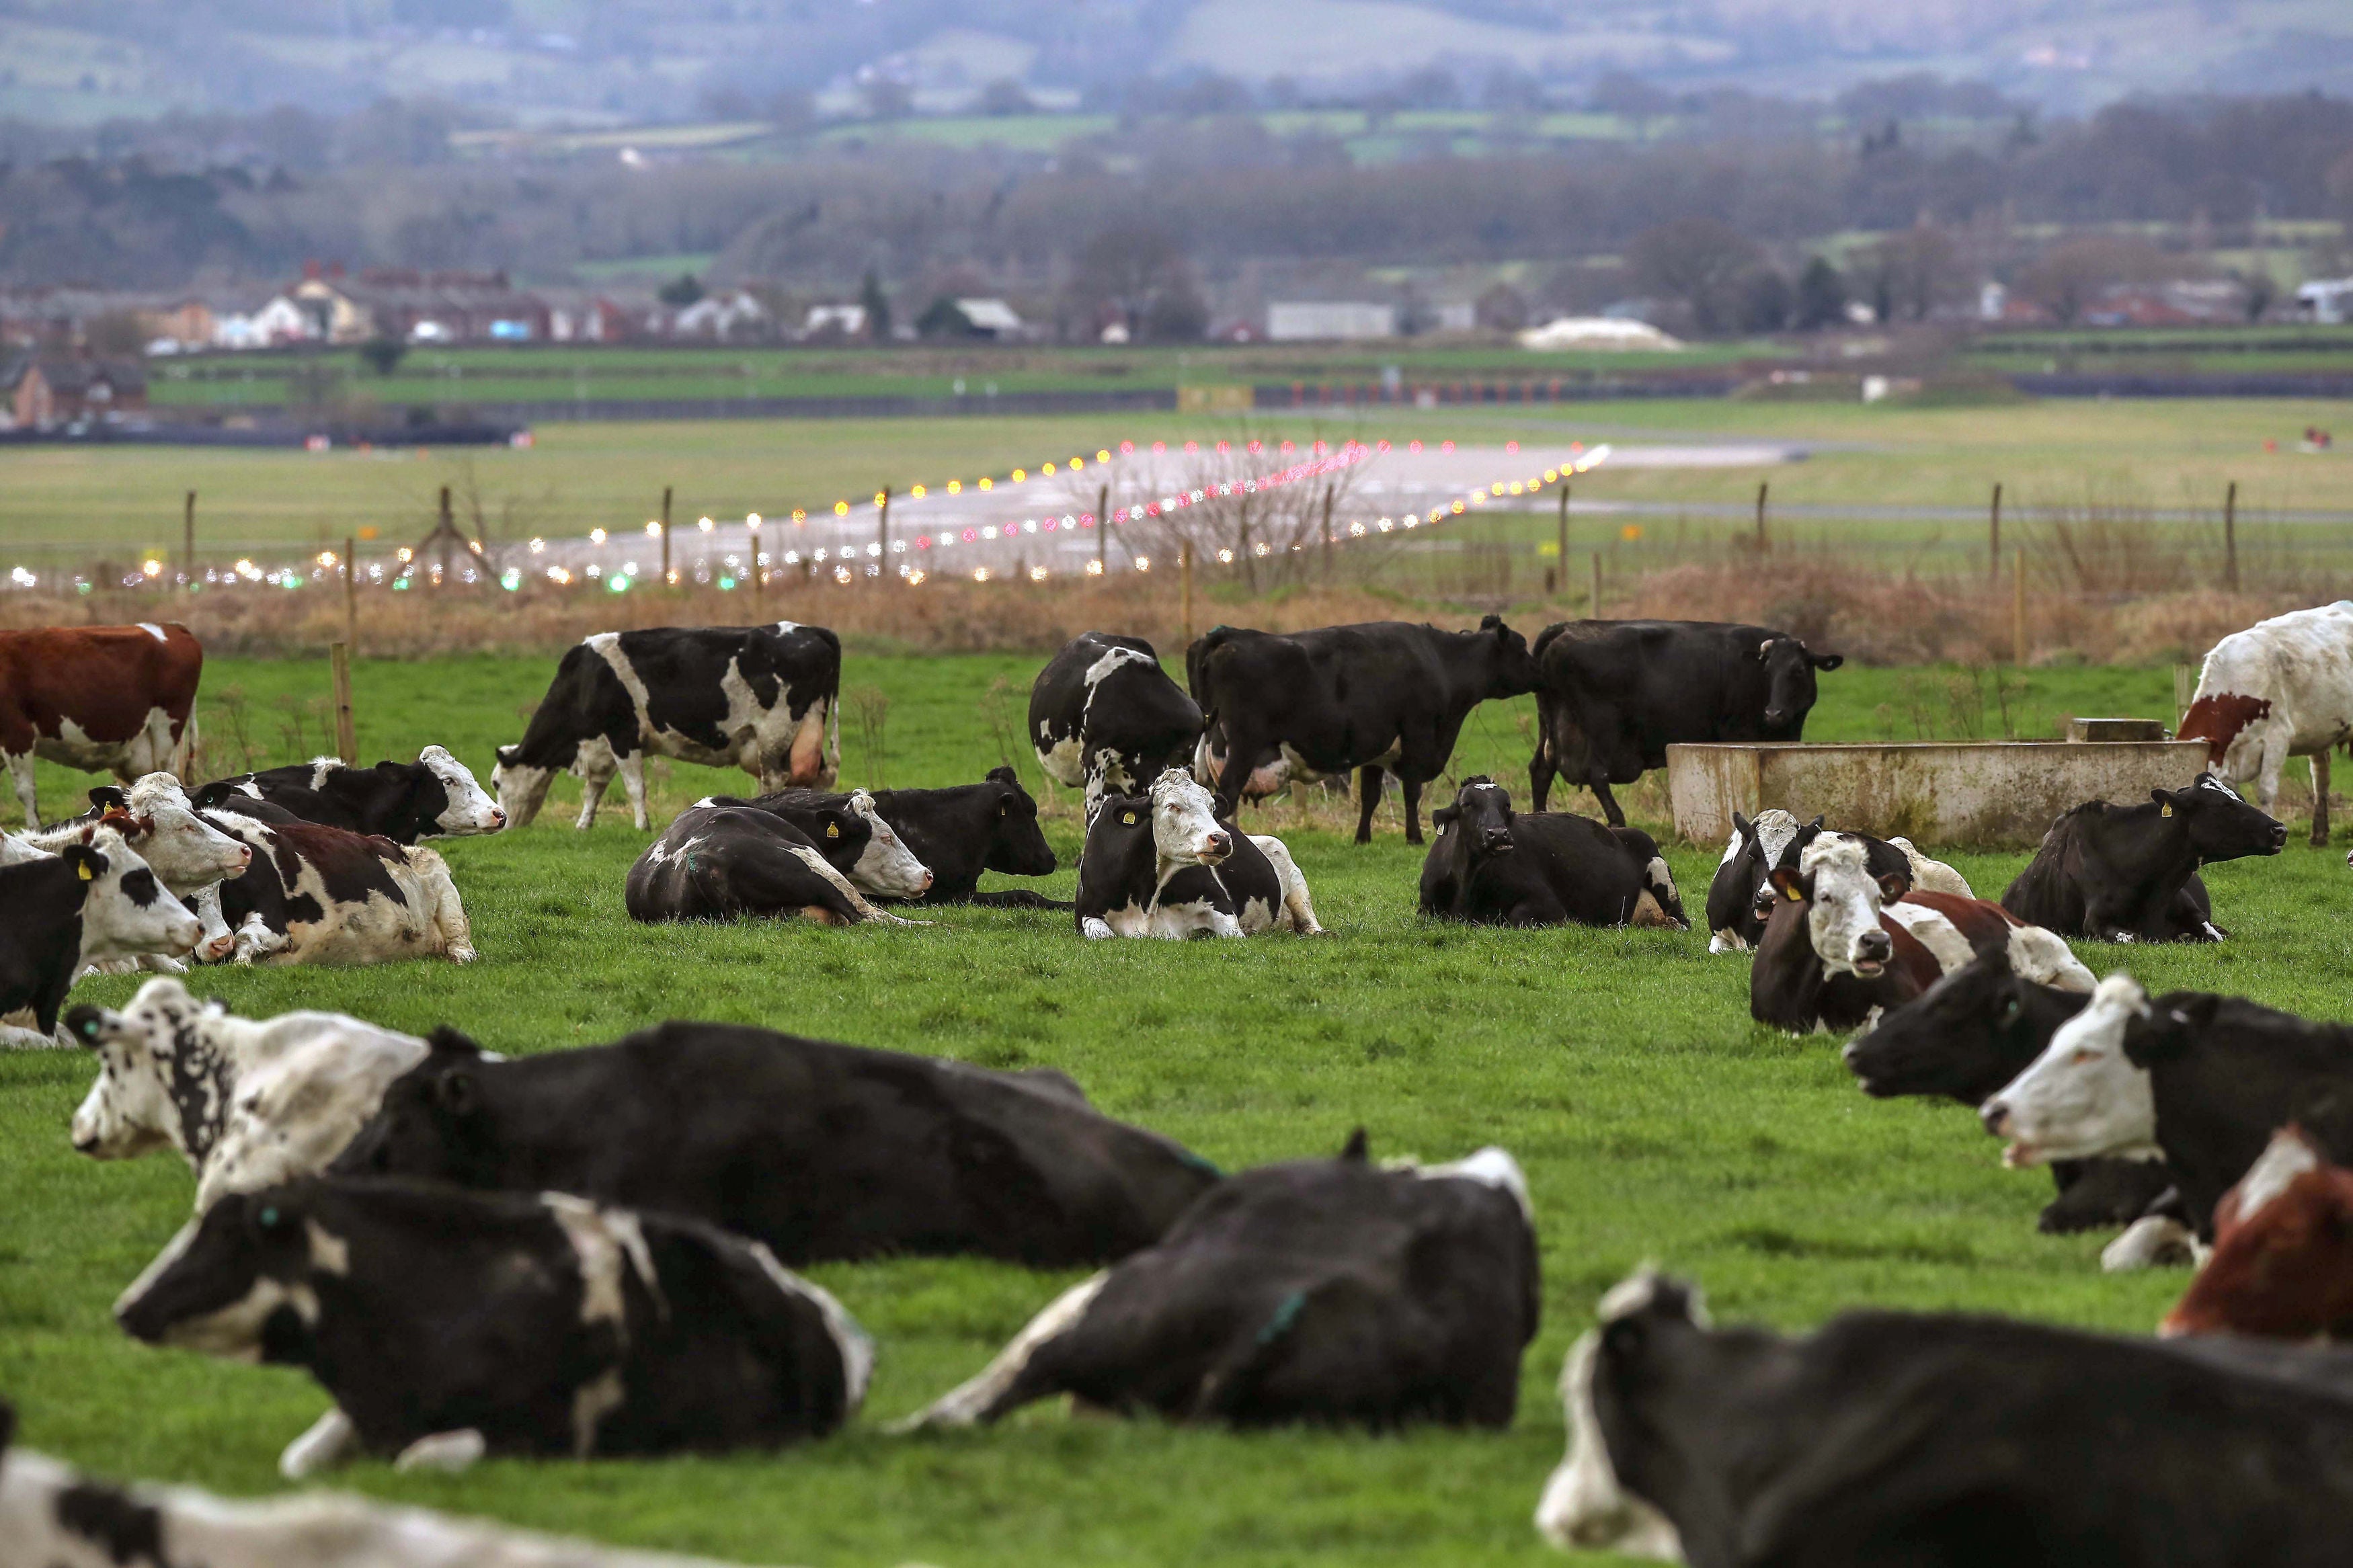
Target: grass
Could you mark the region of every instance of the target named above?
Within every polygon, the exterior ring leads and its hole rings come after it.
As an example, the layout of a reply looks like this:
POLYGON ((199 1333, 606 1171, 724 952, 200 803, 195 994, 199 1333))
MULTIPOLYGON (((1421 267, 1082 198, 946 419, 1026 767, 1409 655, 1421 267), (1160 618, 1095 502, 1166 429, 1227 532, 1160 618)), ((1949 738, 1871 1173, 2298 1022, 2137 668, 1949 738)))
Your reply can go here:
MULTIPOLYGON (((826 1567, 900 1563, 1536 1564, 1555 1561, 1526 1521, 1563 1437, 1552 1380, 1599 1292, 1644 1258, 1701 1279, 1722 1316, 1799 1327, 1859 1303, 1989 1311, 2144 1332, 2182 1285, 2180 1275, 2101 1276, 2095 1237, 2042 1238, 2031 1227, 2048 1183, 1998 1169, 1993 1143, 1957 1108, 1865 1100, 1822 1039, 1790 1039, 1748 1023, 1743 963, 1707 956, 1699 933, 1467 931, 1422 923, 1411 910, 1419 858, 1388 819, 1368 849, 1282 806, 1250 825, 1284 835, 1311 880, 1330 941, 1085 944, 1055 915, 947 910, 926 928, 832 933, 796 923, 641 929, 621 912, 621 880, 646 840, 608 812, 589 835, 570 832, 568 780, 531 830, 446 846, 483 955, 477 965, 206 972, 196 988, 248 1015, 323 1006, 417 1031, 447 1020, 510 1052, 597 1043, 670 1015, 731 1020, 1002 1066, 1059 1065, 1112 1112, 1171 1133, 1227 1167, 1334 1150, 1361 1122, 1379 1152, 1452 1157, 1488 1141, 1512 1148, 1530 1173, 1543 1242, 1545 1328, 1525 1361, 1521 1415, 1504 1434, 1235 1436, 1031 1411, 991 1433, 894 1440, 879 1428, 973 1372, 1069 1279, 974 1261, 902 1261, 817 1270, 881 1341, 881 1370, 865 1415, 840 1438, 786 1455, 639 1464, 486 1464, 464 1478, 398 1477, 371 1462, 338 1479, 363 1491, 629 1542, 826 1567)), ((138 1347, 111 1328, 107 1304, 185 1218, 192 1184, 173 1159, 100 1166, 72 1154, 63 1128, 91 1075, 74 1052, 0 1058, 0 1388, 22 1408, 25 1442, 108 1471, 267 1492, 277 1450, 324 1407, 307 1378, 138 1347)), ((2214 987, 2320 1016, 2339 1011, 2349 959, 2337 857, 2302 851, 2208 870, 2232 943, 2212 949, 2082 950, 2103 973, 2126 962, 2151 987, 2214 987)), ((911 785, 968 781, 1000 760, 990 709, 1019 715, 1035 658, 883 658, 853 654, 845 682, 890 696, 888 759, 847 756, 845 778, 911 785)), ((472 658, 359 667, 361 748, 371 758, 439 740, 480 768, 543 689, 551 661, 472 658)), ((315 748, 324 666, 220 660, 207 669, 206 733, 224 742, 235 688, 261 763, 315 748)), ((2035 670, 2018 706, 2036 728, 2072 711, 2164 712, 2172 693, 2164 670, 2035 670)), ((1932 689, 1953 672, 1843 670, 1824 679, 1815 738, 1911 737, 1905 682, 1932 689)), ((1473 715, 1456 765, 1524 780, 1523 700, 1473 715)), ((664 815, 735 775, 656 768, 664 815)), ((1079 829, 1066 792, 1047 821, 1066 868, 1044 885, 1067 897, 1079 829)), ((1688 903, 1698 910, 1715 854, 1704 846, 1670 852, 1688 903)), ((1998 892, 2025 857, 1955 855, 1980 891, 1998 892)), ((58 805, 90 779, 44 767, 44 796, 58 805)), ((90 981, 77 998, 118 1004, 132 983, 90 981)))

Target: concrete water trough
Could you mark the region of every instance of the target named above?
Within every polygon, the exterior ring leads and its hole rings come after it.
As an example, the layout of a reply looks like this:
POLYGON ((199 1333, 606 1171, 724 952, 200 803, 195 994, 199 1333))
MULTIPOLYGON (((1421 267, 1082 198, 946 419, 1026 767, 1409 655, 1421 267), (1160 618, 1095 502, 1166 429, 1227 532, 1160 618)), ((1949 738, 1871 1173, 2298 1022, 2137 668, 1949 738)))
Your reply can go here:
POLYGON ((2199 741, 1894 742, 1886 744, 1719 743, 1670 745, 1666 753, 1674 827, 1684 839, 1713 847, 1727 842, 1735 810, 1751 817, 1761 809, 1779 806, 1804 821, 1821 814, 1834 826, 1887 837, 1902 835, 1919 844, 1991 848, 2035 848, 2056 816, 2081 803, 2101 798, 2121 805, 2146 801, 2151 789, 2186 786, 2206 764, 2207 747, 2199 741))

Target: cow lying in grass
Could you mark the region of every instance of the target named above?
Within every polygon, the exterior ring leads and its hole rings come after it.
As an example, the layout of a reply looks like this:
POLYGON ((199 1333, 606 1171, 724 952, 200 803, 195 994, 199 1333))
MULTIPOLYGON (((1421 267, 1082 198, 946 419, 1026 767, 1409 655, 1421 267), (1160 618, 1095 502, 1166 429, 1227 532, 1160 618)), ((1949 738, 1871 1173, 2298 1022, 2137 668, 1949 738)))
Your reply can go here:
POLYGON ((364 964, 438 956, 463 964, 476 956, 468 919, 445 862, 436 850, 303 821, 266 802, 245 799, 200 814, 205 820, 254 851, 247 874, 206 891, 199 900, 214 903, 219 923, 233 938, 234 963, 364 964))
POLYGON ((1463 782, 1453 803, 1431 816, 1439 833, 1425 859, 1419 896, 1420 912, 1482 924, 1633 926, 1689 930, 1672 873, 1651 835, 1566 813, 1514 813, 1507 790, 1480 774, 1463 782))
POLYGON ((31 1026, 0 1022, 0 1047, 46 1047, 73 1043, 58 1029, 65 996, 79 973, 112 960, 185 955, 194 948, 202 930, 195 916, 176 900, 115 828, 102 825, 90 827, 53 855, 38 854, 0 868, 0 1016, 24 1012, 31 1026))
MULTIPOLYGON (((216 917, 206 921, 206 912, 217 910, 217 898, 210 896, 222 881, 241 877, 251 862, 251 847, 203 819, 172 773, 153 772, 128 786, 106 785, 90 790, 91 811, 24 837, 9 858, 27 858, 28 849, 49 854, 81 838, 84 829, 102 824, 121 833, 127 846, 141 856, 166 889, 198 914, 204 927, 194 956, 206 961, 229 956, 234 939, 216 917)), ((151 953, 133 959, 114 959, 100 967, 119 973, 142 968, 170 973, 184 973, 185 966, 174 958, 151 953)))
MULTIPOLYGON (((1768 807, 1752 820, 1734 812, 1734 829, 1711 882, 1706 906, 1711 953, 1752 951, 1760 940, 1776 897, 1769 875, 1777 868, 1795 869, 1805 847, 1826 830, 1822 816, 1801 826, 1788 811, 1768 807)), ((1974 899, 1968 882, 1952 867, 1925 855, 1905 837, 1881 840, 1867 835, 1850 834, 1866 846, 1868 864, 1873 879, 1899 878, 1906 888, 1974 899)))
POLYGON ((933 874, 932 884, 917 901, 928 904, 960 903, 1005 908, 1070 909, 1071 903, 1052 900, 1025 888, 980 892, 977 883, 984 871, 1017 877, 1045 877, 1058 869, 1057 857, 1039 828, 1037 805, 1010 766, 998 766, 976 784, 925 789, 884 790, 875 794, 876 809, 933 874))
POLYGON ((1091 940, 1113 937, 1250 936, 1271 930, 1322 935, 1305 881, 1280 838, 1245 834, 1216 816, 1210 792, 1176 769, 1162 773, 1146 796, 1105 795, 1098 802, 1082 854, 1074 916, 1080 932, 1091 940))
POLYGON ((746 807, 768 813, 792 826, 836 868, 869 898, 911 899, 919 897, 932 886, 932 874, 879 812, 874 796, 864 789, 838 793, 791 788, 754 798, 708 797, 696 803, 697 811, 715 807, 746 807))
POLYGON ((871 904, 849 873, 871 858, 869 874, 878 885, 903 889, 900 896, 913 896, 929 885, 929 872, 895 840, 876 835, 866 816, 846 807, 825 813, 810 807, 804 815, 824 817, 816 838, 785 816, 756 805, 712 801, 684 810, 632 866, 626 887, 625 905, 632 919, 648 922, 766 916, 799 917, 822 924, 908 923, 871 904))
POLYGON ((2020 918, 2067 935, 2113 942, 2220 941, 2227 934, 2213 924, 2211 897, 2197 871, 2201 865, 2252 856, 2277 855, 2286 840, 2285 826, 2247 803, 2216 775, 2201 773, 2189 788, 2153 791, 2148 804, 2122 807, 2099 800, 2074 807, 2053 822, 2032 860, 2003 894, 2002 904, 2020 918))
POLYGON ((422 838, 497 833, 506 826, 506 814, 482 789, 470 771, 440 745, 427 745, 412 763, 385 760, 368 769, 349 765, 333 757, 214 780, 195 793, 197 806, 236 805, 239 801, 267 801, 306 821, 413 845, 422 838))

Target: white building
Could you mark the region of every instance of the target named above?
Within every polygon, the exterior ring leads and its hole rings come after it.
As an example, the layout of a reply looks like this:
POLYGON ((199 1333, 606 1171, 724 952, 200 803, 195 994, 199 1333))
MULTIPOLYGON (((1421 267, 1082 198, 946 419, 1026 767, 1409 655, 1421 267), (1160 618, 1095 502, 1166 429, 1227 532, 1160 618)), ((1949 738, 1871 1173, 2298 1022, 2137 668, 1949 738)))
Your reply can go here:
POLYGON ((1396 305, 1362 301, 1271 301, 1267 307, 1267 338, 1271 342, 1324 341, 1356 341, 1398 336, 1398 314, 1396 305))
POLYGON ((2302 319, 2323 324, 2340 324, 2353 320, 2353 277, 2335 279, 2316 279, 2306 282, 2297 289, 2295 297, 2298 313, 2302 319))

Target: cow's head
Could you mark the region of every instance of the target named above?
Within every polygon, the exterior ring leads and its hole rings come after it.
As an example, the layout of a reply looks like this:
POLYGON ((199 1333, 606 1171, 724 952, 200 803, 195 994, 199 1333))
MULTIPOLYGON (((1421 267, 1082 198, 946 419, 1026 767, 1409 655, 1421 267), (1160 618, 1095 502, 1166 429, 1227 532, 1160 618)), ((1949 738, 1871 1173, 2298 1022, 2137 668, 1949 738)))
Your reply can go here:
POLYGON ((1001 874, 1031 877, 1050 875, 1057 869, 1058 858, 1039 827, 1036 803, 1020 783, 1015 769, 1001 765, 987 773, 985 782, 994 787, 995 808, 984 868, 1001 874))
POLYGON ((1535 691, 1538 681, 1538 670, 1525 637, 1508 626, 1499 615, 1490 614, 1482 616, 1477 636, 1493 641, 1493 653, 1488 697, 1505 698, 1535 691))
POLYGON ((330 1165, 332 1173, 372 1176, 400 1175, 477 1185, 488 1183, 496 1153, 497 1135, 483 1105, 478 1076, 485 1058, 480 1047, 469 1037, 445 1026, 427 1037, 427 1058, 385 1088, 379 1109, 330 1165))
POLYGON ((142 777, 126 793, 124 836, 167 888, 182 897, 222 880, 242 876, 250 864, 252 848, 201 817, 175 777, 160 771, 142 777))
POLYGON ((1609 1291, 1599 1307, 1601 1326, 1580 1336, 1564 1362, 1559 1385, 1568 1433, 1567 1454, 1548 1480, 1536 1510, 1535 1524, 1547 1540, 1565 1550, 1601 1551, 1678 1563, 1686 1560, 1675 1527, 1657 1507, 1628 1488, 1611 1445, 1609 1426, 1599 1408, 1621 1383, 1641 1384, 1641 1363, 1656 1348, 1656 1334, 1705 1331, 1709 1320, 1697 1290, 1645 1268, 1609 1291))
POLYGON ((510 815, 482 789, 470 770, 440 745, 428 745, 419 753, 418 762, 439 785, 447 802, 432 819, 432 835, 453 837, 495 833, 506 826, 510 815))
POLYGON ((850 793, 844 809, 866 829, 866 842, 848 874, 861 890, 881 897, 908 899, 919 897, 932 886, 933 875, 877 812, 871 795, 862 789, 850 793))
POLYGON ((2126 1031, 2152 1012, 2144 990, 2121 971, 2102 981, 2084 1010, 2060 1026, 2041 1056, 1980 1109, 1981 1121, 1989 1133, 2008 1140, 2003 1163, 2015 1167, 2110 1154, 2139 1155, 2154 1147, 2157 1128, 2154 1096, 2149 1074, 2126 1053, 2126 1031))
POLYGON ((528 826, 543 806, 556 770, 522 762, 521 744, 498 747, 491 784, 509 826, 519 828, 528 826))
POLYGON ((1508 791, 1484 775, 1475 775, 1463 782, 1453 803, 1432 813, 1432 823, 1441 833, 1457 832, 1473 859, 1507 853, 1514 847, 1511 830, 1514 816, 1508 791))
POLYGON ((1154 837, 1157 858, 1165 866, 1188 862, 1215 867, 1231 856, 1234 834, 1217 821, 1212 795, 1182 771, 1172 768, 1164 772, 1151 785, 1150 794, 1154 837))
POLYGON ((1820 655, 1810 651, 1799 638, 1778 633, 1762 640, 1754 656, 1765 668, 1767 700, 1761 718, 1767 737, 1796 739, 1818 695, 1816 671, 1834 670, 1844 662, 1841 655, 1820 655))
POLYGON ((71 1121, 71 1141, 77 1152, 99 1159, 129 1159, 168 1142, 195 1160, 217 1131, 227 1086, 219 1079, 226 1064, 201 1041, 199 1021, 220 1005, 199 1002, 174 977, 150 979, 121 1012, 86 1005, 71 1008, 63 1020, 69 1035, 99 1058, 99 1075, 71 1121))
POLYGON ((2287 839, 2285 825, 2244 800, 2229 784, 2211 773, 2200 773, 2191 785, 2179 790, 2152 790, 2150 799, 2160 806, 2160 817, 2180 822, 2201 864, 2279 853, 2287 839))
POLYGON ((152 954, 177 957, 191 952, 202 932, 198 920, 167 889, 117 829, 101 825, 82 830, 85 842, 69 844, 61 852, 83 886, 81 960, 85 963, 152 954))
POLYGON ((2225 1333, 2301 1340, 2337 1335, 2353 1321, 2353 1172, 2333 1164, 2300 1129, 2293 1125, 2275 1133, 2265 1152, 2216 1208, 2214 1249, 2188 1291, 2163 1321, 2159 1332, 2168 1336, 2225 1333))
POLYGON ((1866 1093, 1874 1097, 1945 1096, 1976 1105, 2002 1087, 2010 1075, 2001 1064, 2019 1060, 1997 1048, 1998 1037, 2019 1025, 2031 999, 2031 983, 2014 973, 2006 941, 1993 941, 1978 947, 1976 958, 1941 976, 1925 994, 1887 1013, 1844 1048, 1843 1059, 1866 1093))
POLYGON ((225 1197, 181 1231, 119 1299, 113 1311, 121 1329, 140 1341, 250 1363, 303 1361, 320 1308, 313 1279, 318 1272, 347 1273, 349 1249, 306 1212, 308 1183, 225 1197))
POLYGON ((1810 900, 1808 918, 1810 944, 1827 973, 1848 973, 1868 981, 1883 973, 1894 954, 1894 939, 1882 923, 1880 911, 1884 902, 1902 896, 1906 888, 1898 878, 1874 880, 1869 869, 1867 845, 1851 835, 1824 833, 1805 845, 1795 868, 1781 865, 1772 871, 1768 883, 1782 899, 1810 900))

